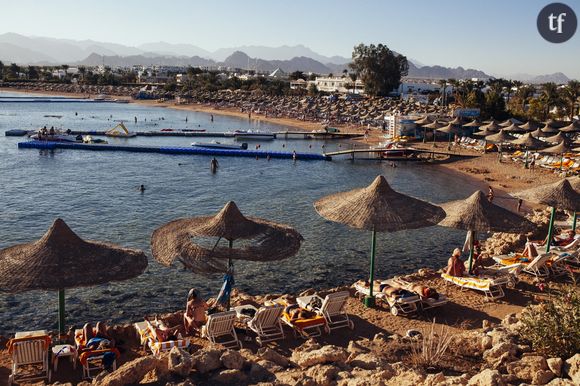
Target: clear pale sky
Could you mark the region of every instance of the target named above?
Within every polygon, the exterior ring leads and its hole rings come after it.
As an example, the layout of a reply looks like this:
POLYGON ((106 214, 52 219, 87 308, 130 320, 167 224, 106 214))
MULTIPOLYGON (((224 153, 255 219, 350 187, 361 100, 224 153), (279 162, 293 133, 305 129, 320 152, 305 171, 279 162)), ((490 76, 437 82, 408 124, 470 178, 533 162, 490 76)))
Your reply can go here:
MULTIPOLYGON (((277 46, 303 44, 324 55, 338 55, 350 57, 353 46, 361 42, 387 44, 390 48, 422 63, 476 68, 495 75, 509 75, 519 73, 543 74, 561 71, 570 77, 580 78, 580 30, 566 43, 552 44, 543 40, 536 30, 536 19, 540 10, 552 1, 528 0, 369 0, 365 1, 327 0, 294 0, 290 1, 262 0, 231 1, 221 0, 190 1, 180 0, 94 0, 9 1, 0 0, 2 15, 0 33, 13 32, 28 35, 76 39, 89 39, 132 45, 157 41, 194 44, 210 51, 220 48, 247 45, 277 46)), ((564 0, 576 13, 580 18, 580 0, 564 0)))

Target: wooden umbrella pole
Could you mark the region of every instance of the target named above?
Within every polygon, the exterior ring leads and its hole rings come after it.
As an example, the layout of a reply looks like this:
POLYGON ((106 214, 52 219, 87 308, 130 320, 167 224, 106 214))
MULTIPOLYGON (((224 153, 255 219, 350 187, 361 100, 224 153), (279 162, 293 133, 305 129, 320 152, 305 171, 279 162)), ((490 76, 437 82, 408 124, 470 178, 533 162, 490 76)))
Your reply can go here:
POLYGON ((553 229, 555 218, 556 209, 557 208, 553 207, 552 208, 549 225, 548 234, 546 244, 546 253, 550 251, 550 247, 552 240, 553 229))
POLYGON ((58 291, 59 305, 59 335, 61 336, 65 334, 65 290, 63 289, 59 289, 58 291))
POLYGON ((373 295, 374 277, 375 256, 376 244, 376 232, 373 228, 371 242, 371 252, 370 273, 369 296, 365 297, 364 302, 365 307, 374 307, 375 303, 375 299, 373 295))
MULTIPOLYGON (((233 247, 233 241, 231 240, 227 240, 229 241, 229 245, 230 253, 228 261, 228 269, 229 273, 233 276, 233 264, 231 256, 231 251, 233 247)), ((233 289, 233 287, 230 291, 230 295, 229 295, 227 300, 226 311, 228 311, 230 310, 231 300, 231 292, 233 289)))
POLYGON ((572 231, 575 232, 576 230, 577 217, 577 213, 578 212, 574 211, 572 225, 572 231))
POLYGON ((472 273, 473 262, 474 254, 475 234, 475 232, 471 230, 469 232, 471 233, 469 249, 470 249, 468 268, 468 273, 472 273))

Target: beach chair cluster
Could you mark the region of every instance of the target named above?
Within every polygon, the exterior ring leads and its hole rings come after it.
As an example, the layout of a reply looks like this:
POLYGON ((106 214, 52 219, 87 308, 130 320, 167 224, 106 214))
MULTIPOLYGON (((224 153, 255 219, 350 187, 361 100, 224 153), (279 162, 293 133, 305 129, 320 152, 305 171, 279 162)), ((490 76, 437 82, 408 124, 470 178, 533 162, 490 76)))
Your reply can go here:
MULTIPOLYGON (((446 296, 442 294, 438 295, 437 299, 426 297, 415 291, 414 284, 405 280, 400 278, 395 279, 379 280, 374 280, 373 292, 377 302, 390 310, 391 314, 395 316, 402 315, 410 315, 422 311, 439 307, 447 304, 448 300, 446 296), (383 291, 385 287, 391 287, 401 290, 396 293, 388 293, 383 291)), ((370 287, 368 283, 364 281, 357 281, 354 285, 357 295, 361 298, 368 295, 370 287)))
POLYGON ((492 149, 494 145, 493 144, 489 144, 483 139, 478 139, 464 136, 459 139, 457 143, 460 146, 464 148, 479 151, 483 151, 486 146, 488 146, 486 150, 490 150, 492 149))
POLYGON ((115 370, 120 353, 116 348, 97 350, 86 349, 82 336, 82 330, 76 330, 75 335, 75 345, 63 344, 54 344, 46 331, 40 329, 39 331, 17 332, 14 338, 10 340, 7 345, 8 352, 12 360, 11 373, 8 380, 10 384, 27 384, 44 380, 50 384, 52 372, 57 370, 59 358, 66 357, 70 358, 75 370, 77 361, 82 365, 83 379, 90 379, 105 369, 103 358, 112 363, 112 369, 115 370))
POLYGON ((117 366, 117 361, 121 355, 117 348, 97 349, 87 349, 86 346, 87 342, 84 341, 83 329, 76 329, 74 338, 75 342, 75 352, 77 353, 79 362, 82 366, 83 375, 83 379, 91 379, 105 369, 105 360, 109 358, 114 358, 111 369, 116 370, 117 366))

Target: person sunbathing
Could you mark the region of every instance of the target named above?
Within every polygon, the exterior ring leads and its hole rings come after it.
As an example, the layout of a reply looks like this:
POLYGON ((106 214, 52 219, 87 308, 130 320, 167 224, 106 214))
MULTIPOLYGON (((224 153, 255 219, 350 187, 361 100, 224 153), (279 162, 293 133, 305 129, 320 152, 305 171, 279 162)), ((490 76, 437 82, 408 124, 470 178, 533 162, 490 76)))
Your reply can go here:
POLYGON ((153 324, 148 318, 145 318, 148 328, 151 334, 156 341, 160 342, 173 341, 178 340, 179 331, 179 327, 169 327, 165 325, 162 321, 155 319, 153 324))
POLYGON ((452 255, 448 261, 448 265, 446 269, 446 273, 451 276, 455 276, 459 277, 464 276, 465 272, 465 267, 464 262, 460 259, 461 254, 461 250, 459 248, 455 248, 452 255))
POLYGON ((94 345, 93 349, 102 341, 108 341, 111 347, 115 347, 115 341, 108 332, 106 324, 98 321, 94 329, 90 323, 86 323, 83 327, 83 340, 88 348, 90 341, 94 345))
POLYGON ((312 318, 316 316, 316 313, 299 307, 298 304, 294 304, 290 305, 285 308, 285 312, 290 316, 290 321, 293 321, 303 319, 308 319, 312 318))
POLYGON ((558 246, 564 246, 569 244, 573 242, 575 238, 575 232, 572 230, 568 230, 568 231, 559 235, 554 237, 553 241, 553 245, 558 246))
POLYGON ((435 289, 421 285, 422 284, 414 284, 411 288, 412 292, 414 292, 420 296, 422 298, 429 298, 437 300, 439 299, 439 295, 435 289))
POLYGON ((198 293, 195 289, 191 289, 188 294, 185 313, 184 312, 183 321, 186 333, 194 334, 200 330, 202 326, 206 323, 206 312, 209 307, 207 303, 200 297, 198 293))

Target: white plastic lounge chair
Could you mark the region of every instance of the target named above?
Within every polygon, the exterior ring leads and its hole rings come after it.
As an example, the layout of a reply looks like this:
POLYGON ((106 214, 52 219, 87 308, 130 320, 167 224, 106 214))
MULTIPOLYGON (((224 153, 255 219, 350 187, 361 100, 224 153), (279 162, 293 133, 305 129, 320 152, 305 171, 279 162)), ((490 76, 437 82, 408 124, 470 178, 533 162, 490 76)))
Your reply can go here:
POLYGON ((463 289, 471 289, 483 292, 488 300, 494 300, 502 298, 505 296, 502 286, 493 278, 470 276, 453 276, 442 272, 441 277, 448 282, 452 283, 459 286, 463 289))
POLYGON ((236 311, 228 311, 209 315, 206 323, 202 328, 201 333, 202 337, 206 337, 214 344, 220 344, 227 348, 242 348, 242 345, 238 338, 234 328, 234 323, 236 319, 236 311), (226 340, 219 341, 224 338, 226 340))
POLYGON ((425 297, 413 290, 414 283, 413 283, 402 278, 394 278, 385 281, 386 283, 396 287, 399 287, 414 293, 418 295, 420 299, 420 304, 422 309, 425 310, 439 307, 444 305, 448 303, 448 298, 444 294, 438 293, 438 299, 430 298, 425 297))
POLYGON ((523 268, 523 272, 533 275, 539 278, 541 278, 549 276, 549 270, 547 266, 547 262, 551 259, 552 255, 551 253, 543 253, 545 254, 540 254, 533 259, 529 264, 523 268))
MULTIPOLYGON (((418 310, 417 304, 421 301, 418 295, 404 296, 388 296, 383 292, 381 292, 381 288, 384 283, 380 281, 375 281, 373 289, 373 293, 377 301, 385 303, 390 309, 391 314, 395 316, 400 315, 408 315, 414 313, 418 310)), ((354 284, 355 289, 359 297, 367 296, 369 292, 369 287, 363 282, 360 281, 354 284)))
POLYGON ((50 338, 46 336, 33 336, 22 338, 15 338, 10 341, 8 347, 9 353, 12 358, 12 371, 9 377, 9 384, 12 385, 14 383, 24 384, 33 381, 45 379, 50 383, 51 379, 51 372, 48 361, 49 354, 50 338))
POLYGON ((349 318, 348 314, 345 310, 345 305, 350 295, 348 291, 342 291, 329 294, 323 299, 317 295, 298 297, 296 300, 299 306, 306 309, 310 309, 325 317, 326 325, 325 329, 329 334, 332 330, 347 327, 350 329, 354 329, 354 322, 349 318), (319 306, 314 306, 312 302, 316 302, 319 306))
POLYGON ((281 323, 281 317, 284 307, 277 304, 278 305, 263 306, 256 310, 254 317, 247 322, 248 328, 258 335, 257 336, 256 340, 261 347, 265 343, 283 339, 285 338, 281 323))

